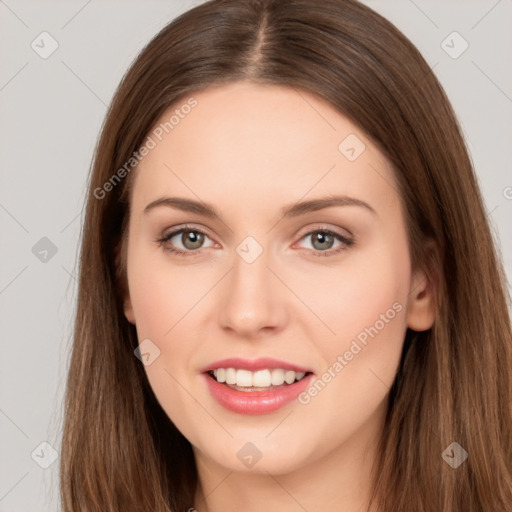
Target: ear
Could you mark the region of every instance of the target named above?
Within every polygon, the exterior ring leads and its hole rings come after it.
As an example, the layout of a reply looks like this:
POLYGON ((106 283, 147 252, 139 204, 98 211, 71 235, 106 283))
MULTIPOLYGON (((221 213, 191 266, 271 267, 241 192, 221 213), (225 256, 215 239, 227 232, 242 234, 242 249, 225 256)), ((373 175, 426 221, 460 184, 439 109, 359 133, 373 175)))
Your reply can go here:
POLYGON ((429 275, 424 269, 415 271, 412 278, 408 301, 407 316, 407 324, 410 329, 414 331, 424 331, 431 328, 436 318, 437 313, 436 302, 436 291, 437 281, 435 271, 432 263, 436 261, 435 254, 436 249, 433 243, 428 243, 427 252, 431 270, 429 275))
POLYGON ((126 258, 123 258, 121 253, 125 248, 123 243, 118 243, 115 248, 115 257, 116 275, 119 285, 119 291, 123 304, 124 315, 129 322, 135 325, 135 318, 129 292, 126 273, 126 258))

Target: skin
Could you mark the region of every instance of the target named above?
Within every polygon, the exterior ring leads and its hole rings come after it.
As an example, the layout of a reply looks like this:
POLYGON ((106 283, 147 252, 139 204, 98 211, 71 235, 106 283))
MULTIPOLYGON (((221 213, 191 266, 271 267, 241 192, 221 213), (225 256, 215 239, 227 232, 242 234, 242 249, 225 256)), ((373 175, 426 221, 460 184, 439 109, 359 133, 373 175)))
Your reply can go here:
MULTIPOLYGON (((310 94, 283 87, 238 82, 194 93, 198 105, 141 161, 134 177, 127 250, 128 295, 125 299, 125 317, 136 326, 140 342, 148 337, 160 349, 160 356, 145 369, 156 396, 169 417, 193 446, 201 482, 193 506, 200 512, 279 510, 283 512, 333 510, 363 512, 370 485, 370 471, 391 385, 395 377, 407 327, 419 331, 430 328, 434 320, 433 294, 423 271, 411 269, 404 216, 393 172, 388 162, 361 130, 323 101, 310 94), (226 410, 210 395, 200 371, 205 365, 234 355, 251 359, 268 356, 310 368, 319 378, 367 327, 371 326, 396 303, 402 308, 306 406, 295 400, 273 414, 243 415, 226 410), (187 256, 173 255, 155 240, 186 223, 207 233, 200 253, 187 256), (333 194, 347 195, 369 203, 376 213, 359 206, 336 206, 284 219, 279 210, 289 204, 333 194), (144 213, 146 205, 164 196, 177 196, 211 203, 219 213, 220 220, 163 206, 144 213), (342 243, 335 238, 316 245, 311 232, 324 227, 354 239, 355 243, 333 256, 319 257, 313 254, 336 250, 342 243), (348 134, 355 134, 367 147, 352 163, 337 148, 348 134), (263 247, 263 253, 249 265, 235 249, 249 235, 263 247), (263 454, 252 468, 245 467, 236 454, 249 441, 263 454)), ((177 235, 166 245, 193 252, 195 246, 177 235)), ((166 120, 179 105, 174 105, 158 122, 166 120)))

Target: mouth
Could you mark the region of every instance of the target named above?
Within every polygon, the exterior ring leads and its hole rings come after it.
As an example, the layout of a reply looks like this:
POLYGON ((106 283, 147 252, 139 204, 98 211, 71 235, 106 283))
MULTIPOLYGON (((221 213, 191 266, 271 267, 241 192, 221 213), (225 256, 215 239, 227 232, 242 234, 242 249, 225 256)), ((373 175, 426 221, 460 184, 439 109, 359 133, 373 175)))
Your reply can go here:
POLYGON ((203 374, 207 390, 217 403, 230 412, 246 415, 262 415, 274 412, 289 404, 293 403, 301 393, 305 391, 314 379, 313 372, 301 367, 281 361, 270 359, 261 359, 257 361, 232 359, 222 361, 203 369, 203 374))
POLYGON ((215 381, 233 390, 244 392, 267 392, 275 389, 279 389, 292 386, 313 373, 308 371, 304 372, 284 369, 280 368, 264 369, 253 371, 228 367, 230 368, 219 368, 207 371, 206 374, 215 381))

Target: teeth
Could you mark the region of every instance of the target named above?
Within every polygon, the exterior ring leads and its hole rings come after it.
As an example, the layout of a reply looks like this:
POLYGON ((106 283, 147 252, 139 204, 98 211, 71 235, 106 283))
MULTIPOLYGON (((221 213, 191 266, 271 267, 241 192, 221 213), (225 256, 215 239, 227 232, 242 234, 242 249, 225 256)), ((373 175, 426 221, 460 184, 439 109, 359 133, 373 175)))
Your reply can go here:
POLYGON ((305 372, 297 372, 289 370, 277 369, 264 369, 253 372, 244 369, 226 368, 219 368, 212 372, 218 382, 241 387, 253 387, 264 388, 272 386, 279 386, 284 383, 291 384, 296 381, 300 381, 305 376, 305 372))
POLYGON ((229 368, 227 369, 226 370, 226 384, 232 384, 230 385, 236 384, 237 380, 237 371, 233 368, 229 368))
POLYGON ((253 373, 251 372, 251 385, 255 387, 267 387, 271 385, 272 378, 271 377, 271 371, 267 369, 268 370, 260 370, 253 373))
POLYGON ((281 385, 284 383, 285 377, 285 371, 280 369, 274 369, 276 370, 272 370, 271 383, 273 385, 281 385))
POLYGON ((251 372, 247 370, 239 369, 241 370, 236 370, 236 385, 242 387, 252 387, 253 377, 252 372, 251 372))
POLYGON ((295 378, 295 372, 293 371, 286 371, 284 375, 284 379, 287 384, 291 384, 294 382, 295 378))

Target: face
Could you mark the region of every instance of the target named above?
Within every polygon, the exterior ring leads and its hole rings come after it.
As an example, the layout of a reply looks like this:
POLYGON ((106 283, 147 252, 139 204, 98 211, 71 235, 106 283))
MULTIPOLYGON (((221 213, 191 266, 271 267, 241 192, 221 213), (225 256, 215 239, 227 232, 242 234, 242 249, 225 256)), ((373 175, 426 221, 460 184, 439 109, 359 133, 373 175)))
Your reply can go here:
POLYGON ((392 167, 363 132, 326 103, 312 95, 289 88, 240 82, 194 93, 194 108, 181 108, 187 101, 174 105, 156 124, 150 136, 155 143, 134 172, 127 250, 128 295, 125 299, 125 315, 136 327, 139 341, 150 355, 144 368, 156 396, 167 415, 193 446, 197 456, 233 471, 287 473, 306 466, 356 444, 363 445, 379 431, 389 389, 395 376, 407 327, 420 331, 431 327, 433 317, 423 274, 411 268, 404 217, 392 167), (168 131, 157 128, 179 109, 179 114, 168 131), (217 382, 207 370, 215 370, 218 380, 227 379, 231 384, 217 382))

